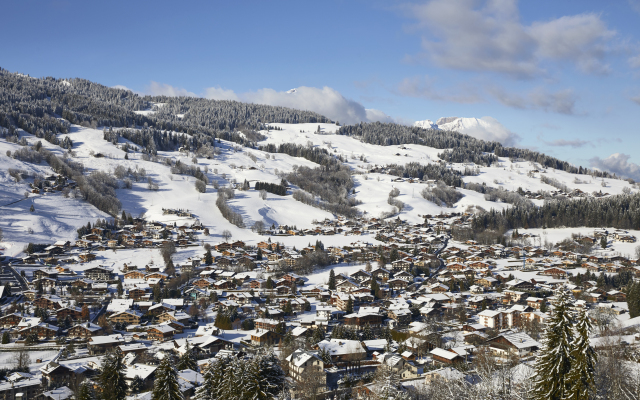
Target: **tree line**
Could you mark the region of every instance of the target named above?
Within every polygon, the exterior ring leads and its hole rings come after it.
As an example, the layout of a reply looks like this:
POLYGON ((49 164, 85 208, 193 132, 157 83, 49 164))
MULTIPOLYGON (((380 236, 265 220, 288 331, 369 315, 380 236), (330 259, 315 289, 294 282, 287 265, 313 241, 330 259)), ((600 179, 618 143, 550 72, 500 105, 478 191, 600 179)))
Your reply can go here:
POLYGON ((258 191, 263 190, 267 192, 275 194, 281 196, 285 196, 287 191, 286 186, 280 184, 265 182, 255 182, 255 190, 258 191))

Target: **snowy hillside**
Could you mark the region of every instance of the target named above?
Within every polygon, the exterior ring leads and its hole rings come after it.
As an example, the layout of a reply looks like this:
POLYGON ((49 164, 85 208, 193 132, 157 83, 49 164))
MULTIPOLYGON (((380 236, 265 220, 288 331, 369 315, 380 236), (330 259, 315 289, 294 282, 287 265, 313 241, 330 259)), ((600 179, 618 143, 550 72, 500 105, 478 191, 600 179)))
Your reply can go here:
MULTIPOLYGON (((364 143, 351 137, 334 134, 338 127, 333 124, 303 124, 271 124, 271 129, 260 131, 267 137, 257 145, 291 143, 327 149, 334 156, 342 156, 354 173, 355 192, 352 196, 360 202, 357 208, 366 215, 374 217, 392 214, 393 206, 387 203, 389 194, 394 188, 400 190, 397 199, 406 205, 398 215, 409 222, 421 222, 422 215, 453 211, 464 212, 474 205, 486 210, 511 207, 505 203, 487 201, 484 195, 475 191, 458 188, 463 197, 450 208, 425 200, 420 193, 429 185, 378 172, 370 172, 377 166, 411 163, 432 164, 439 163, 438 155, 442 150, 414 144, 398 146, 380 146, 364 143)), ((211 229, 210 242, 218 242, 223 229, 231 231, 233 236, 258 241, 264 238, 250 230, 236 227, 223 218, 216 206, 217 192, 210 184, 204 194, 195 191, 195 177, 172 174, 169 166, 159 162, 145 161, 139 152, 128 153, 128 160, 120 148, 104 140, 102 130, 73 125, 69 133, 58 136, 62 140, 68 136, 73 142, 74 160, 81 162, 89 173, 93 171, 113 172, 117 166, 145 172, 145 176, 133 184, 131 189, 120 188, 116 191, 123 210, 135 216, 145 214, 148 219, 169 223, 177 222, 177 217, 162 215, 162 208, 185 208, 190 210, 198 220, 211 229), (158 190, 149 190, 148 178, 158 185, 158 190)), ((37 166, 5 156, 6 151, 16 151, 20 145, 0 140, 2 170, 0 174, 2 204, 16 203, 0 208, 5 239, 3 243, 7 255, 18 255, 26 243, 75 239, 75 228, 108 216, 79 199, 67 198, 60 193, 32 194, 25 200, 24 195, 32 178, 17 182, 6 172, 11 168, 27 171, 32 175, 50 175, 53 171, 43 162, 37 166), (28 211, 31 203, 36 207, 33 213, 28 211)), ((197 157, 197 166, 206 171, 210 182, 222 186, 248 181, 252 187, 256 181, 279 183, 280 173, 292 171, 297 166, 317 167, 318 165, 303 158, 241 147, 232 142, 220 141, 219 154, 212 159, 197 157)), ((632 188, 627 181, 613 179, 598 179, 550 169, 544 170, 532 163, 503 158, 489 167, 477 166, 478 176, 463 176, 464 183, 472 182, 506 190, 555 191, 554 187, 540 181, 542 176, 551 177, 571 189, 579 189, 587 193, 601 190, 610 194, 620 194, 624 188, 632 188)), ((256 190, 239 191, 229 203, 233 210, 241 214, 248 229, 258 220, 269 226, 285 225, 310 228, 313 221, 334 218, 332 214, 299 202, 288 196, 268 195, 264 201, 256 190)), ((193 153, 158 151, 158 157, 165 157, 188 165, 193 163, 193 153)), ((62 156, 65 150, 22 131, 21 135, 30 145, 40 141, 44 147, 62 156)), ((448 168, 462 170, 470 165, 450 164, 448 168)), ((127 142, 134 149, 140 147, 120 137, 119 147, 127 142)))

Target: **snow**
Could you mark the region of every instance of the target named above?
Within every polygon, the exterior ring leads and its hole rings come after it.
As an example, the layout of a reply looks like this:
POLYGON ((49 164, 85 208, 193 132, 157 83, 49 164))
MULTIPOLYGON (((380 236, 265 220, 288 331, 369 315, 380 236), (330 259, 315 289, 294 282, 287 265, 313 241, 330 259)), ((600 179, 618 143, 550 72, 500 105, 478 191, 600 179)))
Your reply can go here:
MULTIPOLYGON (((88 173, 92 171, 112 172, 116 166, 146 171, 145 179, 133 183, 132 189, 118 189, 117 194, 125 211, 135 216, 144 214, 147 220, 168 223, 192 223, 198 220, 210 230, 211 236, 198 235, 199 242, 215 244, 222 241, 221 231, 230 230, 233 239, 241 239, 252 245, 267 238, 250 230, 238 228, 224 219, 215 205, 218 193, 209 185, 204 193, 196 192, 194 176, 172 175, 167 165, 142 159, 139 152, 131 152, 125 160, 125 153, 118 147, 104 140, 102 128, 95 129, 73 125, 67 135, 59 135, 60 141, 67 136, 73 141, 74 160, 83 163, 88 173), (162 208, 187 208, 194 214, 194 218, 163 215, 162 208), (156 182, 160 190, 154 191, 147 189, 146 176, 156 182)), ((502 209, 511 205, 486 201, 483 194, 459 188, 464 197, 451 208, 442 207, 424 199, 420 193, 427 185, 423 183, 393 182, 394 176, 368 172, 373 165, 440 162, 437 156, 442 150, 419 145, 380 146, 363 143, 354 138, 335 134, 338 125, 309 123, 305 124, 270 124, 283 130, 261 131, 267 138, 258 145, 269 143, 293 143, 325 148, 333 154, 343 156, 354 172, 355 198, 362 202, 358 207, 367 216, 377 217, 394 209, 387 202, 389 192, 396 187, 400 192, 398 199, 406 205, 398 217, 412 223, 422 222, 425 214, 438 214, 442 212, 463 212, 473 205, 488 209, 502 209)), ((18 256, 27 243, 51 243, 57 240, 75 240, 78 227, 108 216, 82 200, 63 197, 61 193, 31 194, 25 198, 30 180, 17 183, 7 172, 9 168, 21 169, 31 174, 49 175, 53 171, 44 163, 37 165, 22 162, 6 156, 6 151, 17 151, 19 145, 0 139, 0 226, 4 233, 4 240, 0 245, 7 255, 18 256), (33 203, 36 212, 27 211, 33 203)), ((208 169, 207 177, 221 186, 248 181, 253 185, 255 181, 280 182, 280 173, 291 171, 297 166, 317 167, 312 161, 283 154, 269 154, 256 149, 240 148, 237 144, 223 141, 219 144, 220 154, 210 159, 198 158, 198 167, 208 169)), ((543 173, 573 188, 578 188, 586 192, 601 190, 614 194, 621 193, 623 188, 632 188, 627 181, 605 178, 606 188, 601 186, 601 180, 550 169, 544 170, 534 163, 514 162, 503 158, 490 167, 479 167, 479 176, 466 176, 463 181, 480 183, 513 191, 519 188, 550 191, 556 189, 539 181, 543 173), (527 174, 534 168, 544 172, 527 174), (576 177, 587 183, 575 183, 576 177)), ((266 200, 261 199, 256 191, 236 191, 236 197, 229 201, 230 208, 242 215, 247 228, 261 220, 267 225, 288 225, 304 228, 314 227, 313 220, 333 219, 333 214, 298 202, 289 196, 268 195, 266 200)), ((124 262, 140 265, 161 261, 158 250, 146 249, 138 251, 99 252, 98 260, 87 265, 118 265, 124 262)), ((359 240, 374 244, 379 244, 370 234, 356 238, 335 235, 324 237, 280 237, 276 240, 287 246, 303 247, 320 239, 326 246, 341 245, 359 240)), ((30 145, 40 141, 44 147, 62 157, 66 151, 20 130, 30 145)), ((180 152, 158 152, 158 156, 165 157, 190 165, 194 155, 180 152)), ((204 253, 201 247, 180 249, 176 257, 178 261, 204 253)), ((613 243, 613 251, 632 255, 635 244, 613 243)), ((118 146, 128 143, 134 148, 139 147, 121 138, 118 146)), ((464 169, 464 164, 452 164, 449 168, 464 169)), ((569 236, 568 230, 561 235, 569 236)), ((324 282, 320 274, 318 280, 324 282)))

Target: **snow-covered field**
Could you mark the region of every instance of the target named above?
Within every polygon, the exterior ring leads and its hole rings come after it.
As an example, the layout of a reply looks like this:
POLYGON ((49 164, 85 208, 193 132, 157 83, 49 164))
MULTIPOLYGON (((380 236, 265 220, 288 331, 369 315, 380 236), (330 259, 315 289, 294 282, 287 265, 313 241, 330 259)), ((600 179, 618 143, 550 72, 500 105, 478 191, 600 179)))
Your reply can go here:
MULTIPOLYGON (((236 227, 223 218, 215 204, 217 192, 210 184, 204 194, 195 191, 195 177, 171 174, 169 165, 143 160, 138 152, 129 153, 127 160, 124 151, 103 139, 103 130, 73 125, 69 134, 60 136, 61 141, 67 135, 74 143, 75 160, 83 163, 87 171, 102 171, 112 173, 118 165, 138 171, 144 170, 146 176, 134 183, 132 189, 118 189, 117 194, 124 211, 136 216, 144 214, 147 219, 168 223, 191 223, 197 219, 210 229, 211 235, 199 237, 203 242, 218 243, 224 230, 230 231, 233 238, 253 243, 266 239, 250 230, 236 227), (162 208, 187 208, 196 216, 192 219, 162 214, 162 208), (147 189, 147 177, 158 185, 157 191, 147 189), (100 152, 104 157, 93 157, 100 152)), ((368 172, 371 167, 413 162, 434 163, 440 150, 419 145, 380 146, 363 143, 353 138, 334 134, 338 127, 333 124, 271 124, 282 130, 261 131, 268 138, 259 144, 293 143, 323 147, 334 154, 341 154, 354 171, 355 197, 362 202, 358 207, 365 215, 377 217, 394 209, 387 202, 389 192, 396 187, 400 192, 398 199, 406 205, 399 217, 410 222, 421 222, 421 215, 452 211, 462 212, 475 205, 488 209, 501 209, 510 205, 486 201, 483 195, 473 191, 457 189, 465 196, 450 209, 425 200, 420 194, 426 183, 393 182, 393 176, 368 172), (321 134, 315 133, 320 125, 321 134)), ((17 256, 29 242, 50 243, 56 240, 74 240, 77 227, 107 216, 86 202, 57 193, 24 195, 30 190, 27 184, 33 180, 17 182, 7 173, 9 168, 24 170, 32 174, 49 175, 53 171, 44 163, 37 165, 22 162, 6 156, 6 152, 20 149, 19 145, 0 140, 0 227, 4 232, 4 240, 1 245, 7 255, 17 256), (35 212, 28 212, 32 204, 35 212)), ((316 167, 314 162, 284 154, 271 154, 222 141, 219 154, 211 159, 197 158, 197 166, 207 171, 208 179, 222 186, 234 183, 262 181, 280 183, 280 173, 292 171, 297 166, 316 167)), ((301 203, 288 196, 268 195, 266 201, 254 190, 236 192, 235 198, 229 201, 231 208, 241 214, 247 229, 260 220, 267 225, 289 225, 304 228, 313 227, 313 221, 334 217, 330 213, 301 203)), ((480 167, 480 175, 463 177, 465 182, 476 182, 511 190, 522 189, 551 191, 556 189, 541 182, 539 173, 527 174, 537 166, 528 162, 511 162, 506 158, 490 167, 480 167)), ((548 169, 545 174, 572 188, 578 188, 586 192, 602 191, 614 194, 621 193, 623 188, 632 187, 624 180, 605 179, 606 187, 601 186, 601 180, 548 169), (576 177, 586 183, 575 183, 576 177)), ((326 245, 342 245, 360 239, 374 244, 374 238, 365 236, 358 238, 338 236, 322 238, 326 245)), ((158 156, 167 157, 188 165, 192 164, 193 155, 179 152, 158 152, 158 156)), ((286 245, 302 247, 317 238, 286 237, 277 239, 286 245)), ((130 261, 140 263, 159 258, 156 253, 143 251, 130 261)), ((634 246, 617 243, 613 248, 623 254, 632 254, 634 246)), ((65 150, 41 140, 43 146, 62 157, 65 150)), ((31 145, 40 140, 30 134, 20 132, 31 145)), ((105 254, 99 259, 106 264, 116 258, 105 254)), ((456 164, 449 167, 463 169, 463 165, 456 164)), ((202 252, 201 248, 184 252, 202 252)), ((121 137, 119 145, 128 141, 121 137)))

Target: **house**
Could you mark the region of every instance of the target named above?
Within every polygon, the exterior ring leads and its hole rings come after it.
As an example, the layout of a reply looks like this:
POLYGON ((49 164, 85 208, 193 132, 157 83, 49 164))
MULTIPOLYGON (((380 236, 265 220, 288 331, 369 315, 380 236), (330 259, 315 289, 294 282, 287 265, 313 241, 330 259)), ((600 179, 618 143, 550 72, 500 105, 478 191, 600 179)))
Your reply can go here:
POLYGON ((503 326, 503 313, 500 311, 490 310, 486 309, 479 313, 478 316, 479 323, 488 328, 497 329, 501 329, 503 326))
POLYGON ((316 349, 327 352, 331 356, 332 362, 353 362, 362 360, 366 358, 366 350, 360 341, 356 340, 334 339, 324 340, 316 344, 316 349))
POLYGON ((530 336, 523 332, 517 332, 515 333, 504 333, 488 340, 487 343, 491 351, 496 355, 508 357, 512 355, 520 357, 527 356, 532 352, 538 350, 541 346, 541 344, 530 337, 530 336))
POLYGON ((176 330, 172 327, 167 324, 161 324, 150 327, 147 331, 148 338, 151 340, 161 341, 165 341, 172 338, 176 330))
POLYGON ((142 316, 140 312, 133 310, 124 310, 126 311, 119 312, 114 314, 109 317, 109 320, 114 323, 124 323, 128 325, 135 324, 139 324, 142 316))
POLYGON ((103 329, 99 326, 89 322, 85 322, 87 323, 78 324, 68 330, 67 336, 70 338, 85 339, 95 336, 99 336, 103 334, 103 329))
POLYGON ((22 319, 23 318, 20 314, 16 313, 11 313, 13 314, 8 314, 4 316, 0 317, 0 327, 5 328, 3 329, 8 329, 18 325, 22 319))
MULTIPOLYGON (((295 381, 299 382, 303 381, 308 375, 314 371, 320 372, 320 379, 323 380, 326 386, 326 375, 324 372, 324 363, 316 351, 312 351, 296 350, 286 358, 288 365, 289 376, 295 381)), ((317 389, 324 391, 320 388, 317 389)))
POLYGON ((381 327, 384 323, 385 317, 378 313, 372 312, 365 312, 361 313, 357 313, 345 315, 343 320, 343 324, 353 329, 362 330, 365 326, 374 327, 381 327))
POLYGON ((457 353, 453 351, 440 348, 437 347, 430 351, 431 356, 433 360, 445 364, 451 364, 463 362, 464 358, 457 353))
POLYGON ((94 281, 109 281, 113 279, 114 274, 112 270, 101 266, 93 267, 86 270, 84 272, 85 277, 94 281))
POLYGON ((51 360, 39 369, 42 373, 42 378, 43 384, 47 387, 59 387, 64 385, 68 385, 72 382, 73 378, 76 378, 76 373, 70 368, 64 365, 61 365, 51 360))
POLYGON ((285 332, 286 327, 283 321, 279 321, 275 319, 263 318, 258 319, 254 320, 255 328, 257 330, 266 330, 276 332, 285 332))
POLYGON ((256 329, 256 331, 251 334, 251 343, 256 346, 260 346, 271 345, 278 343, 281 339, 281 335, 273 331, 261 329, 256 329))
POLYGON ((31 326, 21 329, 19 332, 22 337, 26 337, 32 335, 36 335, 40 339, 52 339, 58 335, 59 329, 57 326, 48 324, 48 323, 41 322, 36 325, 31 326))

